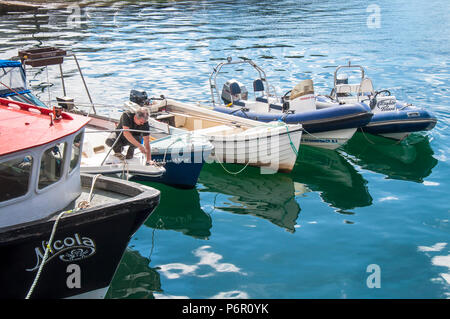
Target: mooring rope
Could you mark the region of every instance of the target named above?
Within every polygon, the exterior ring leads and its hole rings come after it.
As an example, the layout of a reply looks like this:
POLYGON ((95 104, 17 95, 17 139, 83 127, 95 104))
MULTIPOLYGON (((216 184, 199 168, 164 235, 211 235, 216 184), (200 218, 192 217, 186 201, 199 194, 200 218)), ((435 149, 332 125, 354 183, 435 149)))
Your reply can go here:
MULTIPOLYGON (((265 123, 265 126, 274 127, 281 126, 283 125, 286 129, 288 134, 289 142, 290 140, 290 145, 295 155, 298 156, 298 151, 293 142, 291 138, 291 133, 289 130, 289 125, 285 122, 281 121, 283 120, 279 120, 277 121, 278 125, 271 124, 269 123, 265 123)), ((303 127, 302 128, 303 130, 303 127)), ((305 131, 306 133, 306 130, 305 131)))
POLYGON ((361 133, 362 131, 363 135, 365 138, 370 144, 374 145, 377 143, 372 142, 374 141, 369 140, 365 133, 363 129, 361 127, 361 133))
POLYGON ((295 155, 298 156, 298 151, 295 146, 293 142, 292 141, 291 136, 290 134, 288 125, 285 122, 286 131, 287 129, 288 136, 290 143, 290 145, 292 149, 293 150, 295 155))
POLYGON ((48 241, 44 255, 40 266, 30 289, 25 298, 26 299, 30 299, 31 296, 37 284, 46 261, 48 257, 49 251, 52 251, 51 250, 50 246, 53 240, 56 229, 60 219, 64 214, 69 213, 74 211, 72 210, 67 210, 59 214, 53 226, 49 241, 48 241))
POLYGON ((227 173, 234 175, 240 174, 242 172, 246 169, 250 162, 247 162, 243 168, 236 172, 232 172, 225 168, 225 167, 219 159, 218 159, 216 154, 214 155, 217 161, 227 173))
POLYGON ((123 177, 127 176, 126 177, 127 182, 129 178, 129 170, 128 163, 125 157, 124 159, 122 159, 123 166, 122 169, 122 175, 123 177), (125 176, 125 172, 126 170, 126 174, 125 176))
POLYGON ((87 208, 90 204, 92 198, 92 194, 93 190, 96 180, 101 174, 96 174, 93 179, 90 192, 88 197, 88 201, 83 201, 79 203, 77 208, 73 210, 69 210, 61 212, 57 217, 53 226, 51 234, 46 246, 46 249, 40 266, 38 270, 34 280, 25 298, 29 300, 40 278, 41 273, 43 269, 48 257, 49 251, 51 251, 51 247, 58 224, 63 215, 69 213, 76 212, 81 209, 87 208))
MULTIPOLYGON (((290 144, 291 147, 295 155, 298 156, 298 151, 293 142, 291 138, 291 131, 290 133, 288 124, 282 121, 278 121, 278 124, 264 123, 260 124, 263 126, 275 128, 280 126, 284 126, 286 128, 290 144)), ((219 163, 226 172, 233 175, 237 175, 244 171, 250 163, 251 162, 247 162, 243 168, 236 172, 232 172, 227 169, 218 158, 216 154, 215 155, 216 161, 219 163)))

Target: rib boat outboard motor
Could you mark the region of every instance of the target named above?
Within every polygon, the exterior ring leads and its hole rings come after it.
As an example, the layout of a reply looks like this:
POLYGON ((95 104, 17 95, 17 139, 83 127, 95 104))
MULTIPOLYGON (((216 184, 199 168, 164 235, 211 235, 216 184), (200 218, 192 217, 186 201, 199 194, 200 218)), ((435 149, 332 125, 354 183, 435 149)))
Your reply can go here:
POLYGON ((282 98, 283 111, 290 111, 290 113, 297 113, 316 110, 313 81, 309 79, 302 81, 296 85, 293 89, 286 94, 282 98))
POLYGON ((243 84, 238 81, 234 79, 227 81, 223 86, 221 97, 224 103, 227 104, 240 100, 247 100, 248 98, 248 92, 246 88, 243 84))

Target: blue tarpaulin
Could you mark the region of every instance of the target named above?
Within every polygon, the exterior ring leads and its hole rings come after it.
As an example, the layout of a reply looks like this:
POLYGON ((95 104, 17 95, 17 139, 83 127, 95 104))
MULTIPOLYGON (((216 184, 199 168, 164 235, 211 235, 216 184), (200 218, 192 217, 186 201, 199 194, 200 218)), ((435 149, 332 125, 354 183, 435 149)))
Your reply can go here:
POLYGON ((20 67, 21 65, 22 64, 18 61, 6 60, 0 60, 0 68, 7 67, 20 67))

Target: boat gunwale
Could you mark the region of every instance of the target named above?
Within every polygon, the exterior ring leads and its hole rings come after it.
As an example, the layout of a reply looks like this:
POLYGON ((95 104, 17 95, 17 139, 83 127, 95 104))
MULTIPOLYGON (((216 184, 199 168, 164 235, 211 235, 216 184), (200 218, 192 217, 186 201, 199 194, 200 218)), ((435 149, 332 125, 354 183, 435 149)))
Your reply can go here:
MULTIPOLYGON (((160 200, 160 191, 156 189, 144 186, 137 183, 101 175, 98 178, 94 186, 94 194, 96 186, 100 186, 99 189, 106 192, 115 193, 130 197, 122 200, 105 203, 83 209, 73 211, 67 210, 67 214, 63 215, 59 223, 59 228, 73 226, 72 219, 87 214, 103 214, 97 219, 104 219, 113 216, 107 211, 112 211, 117 215, 130 213, 128 210, 118 212, 121 208, 125 208, 131 204, 147 206, 149 210, 156 206, 160 200), (118 190, 124 191, 121 194, 118 190), (147 204, 154 202, 154 205, 147 204), (102 182, 107 184, 102 185, 102 182), (110 189, 113 185, 113 190, 110 189)), ((64 211, 63 209, 44 218, 32 221, 0 228, 0 247, 4 246, 13 241, 29 238, 29 233, 26 233, 28 229, 33 228, 44 229, 48 227, 47 225, 55 222, 58 215, 64 211)), ((90 187, 90 185, 84 185, 82 180, 89 181, 95 179, 93 174, 80 173, 80 177, 82 181, 82 188, 90 187)), ((71 205, 75 202, 71 202, 66 207, 71 205)), ((86 219, 90 220, 89 215, 86 219)))

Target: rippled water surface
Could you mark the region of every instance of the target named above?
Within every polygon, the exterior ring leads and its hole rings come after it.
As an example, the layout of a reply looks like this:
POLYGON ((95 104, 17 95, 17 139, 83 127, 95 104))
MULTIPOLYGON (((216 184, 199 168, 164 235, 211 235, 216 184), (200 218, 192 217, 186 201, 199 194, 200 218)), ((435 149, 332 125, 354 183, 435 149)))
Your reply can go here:
MULTIPOLYGON (((450 140, 448 127, 450 115, 448 104, 450 75, 450 8, 447 1, 378 1, 370 7, 366 1, 217 1, 208 1, 137 1, 75 2, 70 6, 52 3, 35 13, 16 13, 0 16, 0 58, 9 58, 22 48, 52 45, 71 49, 77 54, 93 99, 104 114, 121 107, 132 88, 144 90, 151 96, 165 95, 182 101, 207 103, 210 99, 208 79, 213 67, 228 56, 251 58, 267 72, 268 78, 280 95, 304 78, 312 78, 317 93, 328 94, 335 67, 350 62, 364 65, 377 90, 388 87, 398 98, 432 110, 440 120, 433 131, 413 135, 401 143, 358 133, 345 145, 333 152, 303 146, 292 174, 261 175, 259 169, 249 167, 235 177, 218 164, 205 165, 195 190, 181 190, 158 184, 149 184, 161 190, 161 205, 132 239, 108 293, 109 298, 224 298, 450 298, 449 205, 450 140), (380 266, 380 288, 368 288, 371 273, 369 265, 380 266)), ((54 98, 61 90, 56 68, 29 71, 30 84, 43 100, 54 98), (47 82, 55 80, 49 94, 47 82)), ((64 67, 71 77, 65 81, 70 94, 87 102, 75 65, 68 63, 64 67)), ((249 86, 256 75, 249 69, 237 68, 223 74, 223 79, 237 78, 249 86)), ((243 166, 226 165, 228 171, 239 171, 243 166)))

